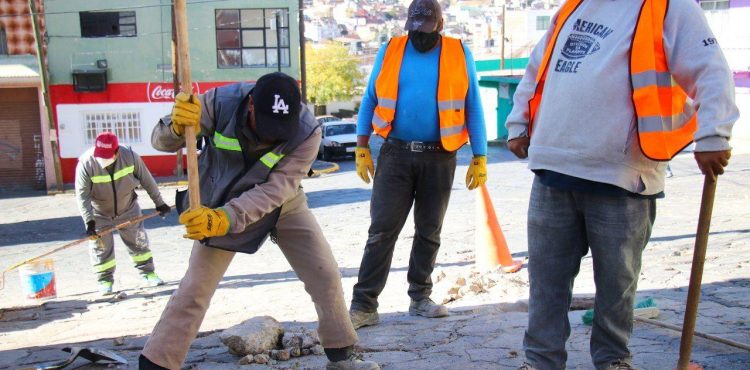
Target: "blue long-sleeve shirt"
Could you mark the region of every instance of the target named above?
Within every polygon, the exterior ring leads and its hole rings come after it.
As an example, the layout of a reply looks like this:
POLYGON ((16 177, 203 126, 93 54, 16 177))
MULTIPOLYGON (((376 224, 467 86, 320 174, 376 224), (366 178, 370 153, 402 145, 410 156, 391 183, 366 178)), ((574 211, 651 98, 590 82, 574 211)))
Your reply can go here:
MULTIPOLYGON (((409 41, 406 46, 399 76, 399 87, 395 118, 389 136, 406 141, 440 142, 440 133, 437 100, 438 74, 441 45, 425 53, 418 52, 409 41)), ((483 111, 481 103, 475 65, 473 58, 469 50, 464 46, 469 83, 465 104, 466 122, 472 149, 473 155, 486 155, 487 151, 486 131, 483 111)), ((373 131, 371 122, 377 102, 375 89, 376 81, 380 72, 387 45, 383 45, 378 53, 359 109, 357 125, 357 135, 371 135, 373 131)))

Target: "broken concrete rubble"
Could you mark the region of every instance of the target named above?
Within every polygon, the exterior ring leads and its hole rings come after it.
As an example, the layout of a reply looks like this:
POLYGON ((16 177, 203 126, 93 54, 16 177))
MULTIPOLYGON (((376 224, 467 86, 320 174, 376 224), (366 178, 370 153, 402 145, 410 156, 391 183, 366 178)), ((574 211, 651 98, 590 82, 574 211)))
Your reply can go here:
POLYGON ((283 335, 284 331, 280 323, 270 316, 261 316, 252 318, 225 330, 220 335, 220 339, 229 349, 230 353, 241 356, 261 354, 277 347, 279 342, 279 338, 283 335))

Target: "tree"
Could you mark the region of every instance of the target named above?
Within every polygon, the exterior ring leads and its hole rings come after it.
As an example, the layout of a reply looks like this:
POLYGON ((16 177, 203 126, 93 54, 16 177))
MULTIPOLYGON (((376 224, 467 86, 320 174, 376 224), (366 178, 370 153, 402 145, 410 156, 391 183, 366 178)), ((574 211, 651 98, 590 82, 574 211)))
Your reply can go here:
POLYGON ((358 58, 349 54, 346 47, 338 43, 328 43, 318 47, 314 47, 308 44, 306 51, 307 93, 309 101, 316 105, 325 105, 333 101, 349 100, 357 94, 357 89, 362 86, 362 80, 363 76, 359 68, 358 58))

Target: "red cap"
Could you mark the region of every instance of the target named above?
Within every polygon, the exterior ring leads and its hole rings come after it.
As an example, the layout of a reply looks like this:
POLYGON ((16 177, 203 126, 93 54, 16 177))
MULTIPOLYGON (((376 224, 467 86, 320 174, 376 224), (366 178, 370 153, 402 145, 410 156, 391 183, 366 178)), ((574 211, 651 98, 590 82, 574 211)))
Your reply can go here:
POLYGON ((113 158, 119 146, 118 141, 116 135, 110 132, 103 132, 97 136, 95 143, 94 156, 99 158, 108 159, 113 158))

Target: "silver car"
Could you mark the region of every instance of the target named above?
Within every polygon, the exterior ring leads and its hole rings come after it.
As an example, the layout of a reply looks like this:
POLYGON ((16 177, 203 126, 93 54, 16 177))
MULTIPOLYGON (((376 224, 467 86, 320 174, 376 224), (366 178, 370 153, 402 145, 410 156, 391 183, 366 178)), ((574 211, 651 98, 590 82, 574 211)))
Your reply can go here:
POLYGON ((356 133, 356 126, 355 122, 338 120, 339 121, 330 121, 323 124, 322 129, 322 137, 321 144, 318 156, 323 160, 327 161, 335 157, 353 155, 355 152, 357 136, 356 133))

